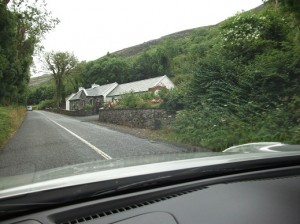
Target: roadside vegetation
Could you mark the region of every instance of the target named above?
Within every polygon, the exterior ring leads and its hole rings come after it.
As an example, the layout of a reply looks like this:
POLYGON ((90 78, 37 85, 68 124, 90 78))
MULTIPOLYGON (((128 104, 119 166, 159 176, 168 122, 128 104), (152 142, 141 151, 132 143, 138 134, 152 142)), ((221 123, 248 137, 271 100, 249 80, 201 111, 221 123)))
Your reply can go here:
POLYGON ((137 94, 130 92, 132 93, 127 93, 123 95, 121 100, 115 101, 114 102, 105 104, 106 109, 107 108, 123 109, 132 108, 137 108, 135 109, 142 108, 146 108, 150 109, 159 108, 161 107, 162 100, 161 100, 160 96, 150 92, 137 94))
POLYGON ((193 72, 193 76, 185 94, 189 96, 184 102, 184 109, 178 111, 173 136, 178 141, 199 145, 216 150, 221 150, 230 146, 244 143, 262 141, 272 141, 290 143, 300 143, 300 60, 299 31, 295 32, 295 27, 300 28, 286 8, 280 8, 269 5, 265 9, 257 12, 246 12, 235 15, 218 26, 219 34, 214 37, 215 44, 204 53, 193 72))
POLYGON ((40 43, 45 33, 53 29, 58 22, 58 20, 52 17, 45 7, 46 3, 42 0, 36 1, 33 3, 28 0, 1 0, 0 3, 0 80, 0 105, 22 104, 26 104, 28 93, 28 85, 30 77, 30 67, 32 64, 32 57, 34 53, 39 51, 41 47, 40 43))
POLYGON ((25 107, 30 91, 28 87, 30 76, 30 67, 32 64, 32 57, 34 52, 38 52, 41 47, 40 42, 44 35, 58 24, 58 20, 52 17, 50 13, 46 10, 44 1, 36 1, 29 7, 29 0, 0 0, 0 150, 11 136, 19 127, 26 113, 25 107))
POLYGON ((4 145, 19 127, 21 124, 26 113, 25 107, 21 106, 15 106, 1 107, 0 105, 0 151, 4 145))

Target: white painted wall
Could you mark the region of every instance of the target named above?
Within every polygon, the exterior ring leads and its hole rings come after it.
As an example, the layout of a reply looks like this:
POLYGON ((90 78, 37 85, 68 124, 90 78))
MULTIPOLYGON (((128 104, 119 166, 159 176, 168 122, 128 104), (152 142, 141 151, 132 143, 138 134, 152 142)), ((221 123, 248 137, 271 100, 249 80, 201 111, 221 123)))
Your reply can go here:
POLYGON ((74 93, 72 94, 66 98, 66 110, 70 110, 70 101, 69 101, 75 94, 74 93))
POLYGON ((111 102, 112 101, 112 97, 106 96, 113 91, 119 84, 118 83, 114 83, 114 85, 103 94, 103 98, 104 102, 111 102))

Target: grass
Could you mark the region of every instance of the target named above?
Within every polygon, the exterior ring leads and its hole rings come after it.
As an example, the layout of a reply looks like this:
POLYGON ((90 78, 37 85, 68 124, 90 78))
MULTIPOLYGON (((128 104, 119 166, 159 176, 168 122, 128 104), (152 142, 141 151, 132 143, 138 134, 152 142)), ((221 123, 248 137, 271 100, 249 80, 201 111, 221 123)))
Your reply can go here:
POLYGON ((25 107, 21 106, 12 106, 4 107, 0 106, 0 149, 4 148, 3 147, 19 127, 21 124, 24 117, 26 113, 26 111, 25 107))

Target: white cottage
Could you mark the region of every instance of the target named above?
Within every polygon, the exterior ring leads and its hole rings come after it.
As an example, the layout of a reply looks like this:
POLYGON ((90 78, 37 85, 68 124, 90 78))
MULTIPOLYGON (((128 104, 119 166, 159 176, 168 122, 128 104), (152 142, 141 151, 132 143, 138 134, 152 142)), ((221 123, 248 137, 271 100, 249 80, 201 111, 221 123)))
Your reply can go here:
POLYGON ((160 88, 164 88, 171 89, 175 87, 174 83, 173 83, 166 75, 153 78, 138 81, 122 84, 119 85, 110 92, 106 97, 106 101, 108 102, 112 101, 116 99, 121 99, 122 95, 126 93, 132 92, 135 93, 150 92, 150 91, 154 92, 160 88))
POLYGON ((73 94, 66 99, 66 110, 76 110, 83 109, 86 103, 90 104, 97 108, 99 107, 100 103, 105 102, 111 102, 116 99, 121 99, 123 94, 131 92, 136 93, 151 92, 155 92, 160 89, 163 88, 171 89, 175 87, 174 83, 165 75, 157 77, 138 81, 123 84, 113 83, 108 84, 100 86, 96 84, 92 84, 91 88, 86 89, 80 86, 78 92, 73 94))

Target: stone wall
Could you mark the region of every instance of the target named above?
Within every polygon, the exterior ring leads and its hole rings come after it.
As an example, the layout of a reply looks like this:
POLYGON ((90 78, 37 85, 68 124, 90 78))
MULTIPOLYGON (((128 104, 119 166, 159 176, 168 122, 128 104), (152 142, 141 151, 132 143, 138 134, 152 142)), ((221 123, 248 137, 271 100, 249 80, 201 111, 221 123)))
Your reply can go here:
POLYGON ((175 121, 175 115, 167 112, 161 109, 110 109, 106 110, 99 110, 99 121, 109 123, 128 126, 130 127, 141 128, 156 130, 160 128, 165 125, 172 125, 175 121))
POLYGON ((71 116, 88 116, 97 114, 95 110, 87 110, 81 109, 83 110, 77 110, 71 111, 63 109, 45 109, 46 111, 55 112, 53 113, 58 113, 71 116))

